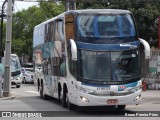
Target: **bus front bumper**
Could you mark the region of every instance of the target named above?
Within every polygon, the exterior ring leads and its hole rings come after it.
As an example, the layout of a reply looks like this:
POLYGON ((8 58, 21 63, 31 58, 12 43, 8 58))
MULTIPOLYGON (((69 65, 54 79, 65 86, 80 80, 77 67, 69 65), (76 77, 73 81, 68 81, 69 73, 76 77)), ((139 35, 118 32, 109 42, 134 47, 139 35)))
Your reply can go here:
POLYGON ((77 101, 77 105, 80 106, 104 106, 119 105, 136 105, 141 103, 141 93, 142 91, 140 90, 136 92, 128 95, 118 96, 97 96, 93 95, 80 92, 79 93, 77 97, 78 98, 77 101))

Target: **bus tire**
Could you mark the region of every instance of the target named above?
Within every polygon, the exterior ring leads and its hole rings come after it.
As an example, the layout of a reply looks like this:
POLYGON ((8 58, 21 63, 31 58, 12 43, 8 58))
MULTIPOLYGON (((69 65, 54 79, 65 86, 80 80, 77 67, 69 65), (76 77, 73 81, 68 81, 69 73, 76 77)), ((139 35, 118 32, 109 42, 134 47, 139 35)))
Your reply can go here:
POLYGON ((40 91, 39 89, 40 93, 40 97, 45 100, 49 99, 48 98, 48 97, 44 92, 44 87, 43 83, 40 87, 40 91))
POLYGON ((117 108, 117 110, 124 110, 126 106, 127 105, 118 105, 117 108))
POLYGON ((58 88, 58 99, 61 100, 61 87, 59 83, 58 88))
POLYGON ((67 91, 65 90, 63 90, 62 102, 62 106, 65 108, 67 108, 67 91))

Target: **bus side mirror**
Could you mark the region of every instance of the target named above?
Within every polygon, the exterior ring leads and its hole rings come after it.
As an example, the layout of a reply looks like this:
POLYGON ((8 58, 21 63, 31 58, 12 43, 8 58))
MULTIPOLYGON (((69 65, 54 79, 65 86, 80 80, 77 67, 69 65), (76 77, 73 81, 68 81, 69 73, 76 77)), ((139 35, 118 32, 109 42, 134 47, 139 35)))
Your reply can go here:
POLYGON ((150 59, 150 47, 148 43, 144 40, 140 38, 139 39, 141 43, 142 43, 144 47, 145 59, 150 59))
POLYGON ((71 53, 72 59, 73 61, 77 61, 77 47, 75 41, 72 39, 70 39, 71 49, 71 53))

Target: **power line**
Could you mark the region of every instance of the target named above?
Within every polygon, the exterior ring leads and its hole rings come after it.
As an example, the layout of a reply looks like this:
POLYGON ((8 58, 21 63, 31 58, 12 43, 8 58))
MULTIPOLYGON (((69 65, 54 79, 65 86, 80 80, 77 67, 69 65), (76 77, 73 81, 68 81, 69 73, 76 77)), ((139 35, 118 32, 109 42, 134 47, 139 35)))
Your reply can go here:
MULTIPOLYGON (((97 3, 102 3, 115 2, 111 0, 14 0, 17 1, 32 2, 55 2, 59 1, 72 2, 78 2, 76 3, 82 2, 97 3)), ((152 2, 153 2, 157 3, 155 2, 160 2, 160 0, 133 0, 135 1, 131 0, 118 0, 124 2, 141 3, 152 2)))
MULTIPOLYGON (((22 1, 22 2, 54 2, 55 1, 56 2, 56 1, 77 1, 77 2, 82 0, 14 0, 14 1, 22 1)), ((1 0, 0 2, 4 2, 4 0, 1 0)), ((82 1, 83 1, 83 0, 82 1)))
MULTIPOLYGON (((111 3, 114 3, 114 1, 110 0, 14 0, 14 1, 29 2, 69 2, 84 3, 109 3, 107 2, 111 3)), ((119 2, 125 2, 123 3, 128 2, 129 2, 137 4, 143 4, 149 2, 156 3, 160 3, 160 0, 133 0, 135 1, 131 0, 119 0, 119 2)), ((0 2, 4 2, 5 1, 0 1, 0 2)))

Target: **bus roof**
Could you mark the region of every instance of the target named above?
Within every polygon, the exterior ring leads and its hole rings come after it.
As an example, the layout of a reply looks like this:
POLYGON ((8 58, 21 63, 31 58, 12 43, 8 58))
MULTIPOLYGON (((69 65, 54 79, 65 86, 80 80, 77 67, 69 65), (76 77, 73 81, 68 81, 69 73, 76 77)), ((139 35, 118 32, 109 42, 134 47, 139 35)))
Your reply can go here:
POLYGON ((91 13, 95 14, 98 13, 96 14, 101 13, 116 14, 124 14, 131 13, 131 12, 127 10, 117 9, 84 9, 82 10, 70 10, 61 14, 50 19, 39 24, 40 25, 35 26, 35 28, 42 25, 50 22, 58 18, 60 18, 64 16, 66 14, 73 13, 74 14, 85 13, 83 14, 91 13))
POLYGON ((63 13, 59 15, 45 21, 35 26, 35 28, 42 25, 50 22, 56 19, 64 16, 64 13, 63 13))
POLYGON ((96 14, 97 12, 97 14, 100 13, 105 13, 118 14, 122 14, 131 13, 131 12, 127 10, 117 9, 86 9, 82 10, 73 10, 65 12, 67 13, 92 13, 96 14))

